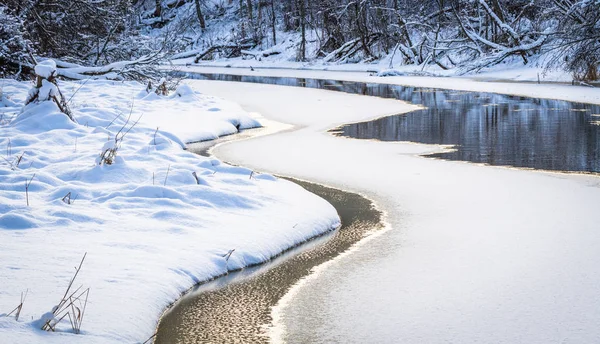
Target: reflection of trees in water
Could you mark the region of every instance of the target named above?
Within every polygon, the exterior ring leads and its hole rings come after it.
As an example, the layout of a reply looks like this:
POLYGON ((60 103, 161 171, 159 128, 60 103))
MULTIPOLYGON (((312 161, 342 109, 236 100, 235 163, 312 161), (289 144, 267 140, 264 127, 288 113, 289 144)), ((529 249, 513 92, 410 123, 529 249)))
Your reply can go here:
POLYGON ((414 112, 404 115, 392 116, 365 123, 352 124, 343 128, 344 135, 359 138, 389 141, 410 141, 434 144, 447 144, 458 145, 458 150, 450 153, 435 155, 447 159, 488 163, 496 165, 509 165, 556 170, 567 170, 600 172, 600 158, 599 127, 592 124, 594 119, 591 114, 599 111, 600 107, 553 100, 532 99, 491 94, 476 94, 472 93, 452 94, 452 91, 418 92, 405 88, 396 93, 405 100, 426 105, 427 109, 414 112))
POLYGON ((415 104, 423 105, 427 108, 402 115, 388 117, 368 122, 348 125, 342 128, 342 135, 362 139, 377 139, 387 141, 409 141, 432 144, 449 144, 458 146, 455 152, 434 155, 446 159, 545 169, 600 172, 600 126, 592 124, 599 119, 590 114, 600 114, 600 106, 573 103, 561 101, 491 94, 388 85, 299 78, 286 78, 213 74, 184 74, 190 78, 258 83, 324 89, 403 100, 415 104))

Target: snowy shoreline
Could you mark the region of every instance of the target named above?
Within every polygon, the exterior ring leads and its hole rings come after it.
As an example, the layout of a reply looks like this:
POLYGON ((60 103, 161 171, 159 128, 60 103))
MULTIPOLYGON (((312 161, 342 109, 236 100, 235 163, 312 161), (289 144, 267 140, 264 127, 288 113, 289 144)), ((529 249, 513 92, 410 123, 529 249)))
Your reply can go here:
POLYGON ((78 91, 71 106, 80 124, 56 120, 62 116, 52 104, 41 103, 25 118, 11 119, 19 112, 30 84, 3 79, 1 111, 4 117, 0 133, 0 146, 6 147, 8 161, 25 152, 19 165, 0 164, 0 257, 3 262, 0 272, 3 288, 0 292, 0 310, 8 312, 18 303, 20 292, 30 289, 18 322, 12 317, 0 317, 0 336, 11 342, 75 343, 140 342, 150 337, 164 309, 193 285, 235 269, 264 262, 292 246, 339 226, 339 219, 334 208, 322 199, 287 181, 241 167, 230 166, 212 158, 204 158, 183 150, 183 142, 217 137, 256 125, 256 121, 236 104, 198 93, 186 86, 175 95, 166 98, 146 93, 142 84, 95 81, 84 83, 60 83, 67 96, 78 91), (71 334, 68 323, 59 323, 56 334, 39 331, 37 320, 57 302, 72 275, 72 267, 85 251, 88 255, 76 283, 92 288, 81 335, 71 334), (134 118, 144 114, 138 125, 130 131, 112 165, 93 165, 103 144, 123 126, 130 110, 134 118), (23 182, 34 174, 28 196, 32 206, 26 207, 23 182), (78 199, 70 205, 60 200, 71 190, 78 199), (234 247, 234 252, 228 261, 222 256, 234 247))
POLYGON ((537 70, 529 68, 523 72, 519 69, 506 71, 502 73, 482 73, 473 75, 457 76, 399 76, 379 77, 363 70, 334 70, 302 69, 279 67, 273 67, 261 68, 260 64, 252 64, 254 71, 245 66, 231 67, 198 64, 200 65, 178 65, 178 72, 237 75, 241 76, 309 78, 314 79, 386 84, 416 87, 435 88, 465 91, 495 93, 518 96, 562 100, 581 103, 600 104, 600 95, 597 88, 584 86, 572 86, 566 77, 558 76, 556 80, 537 84, 534 76, 537 70))

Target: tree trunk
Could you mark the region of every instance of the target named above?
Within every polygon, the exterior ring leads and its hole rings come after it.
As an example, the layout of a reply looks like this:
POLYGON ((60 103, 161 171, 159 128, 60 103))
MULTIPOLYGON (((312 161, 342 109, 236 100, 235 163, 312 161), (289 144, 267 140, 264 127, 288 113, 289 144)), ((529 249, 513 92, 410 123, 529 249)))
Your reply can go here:
POLYGON ((202 13, 200 4, 199 0, 195 0, 195 4, 196 12, 200 25, 201 28, 205 30, 206 26, 205 20, 202 13))
POLYGON ((247 0, 247 10, 248 18, 250 22, 251 25, 253 25, 253 9, 252 0, 247 0))
POLYGON ((301 33, 301 41, 300 48, 299 57, 301 61, 305 61, 306 59, 306 7, 305 0, 299 0, 300 13, 301 33))
POLYGON ((161 15, 162 9, 161 4, 161 0, 156 0, 155 5, 155 10, 153 14, 154 17, 160 17, 161 15))
POLYGON ((274 0, 271 0, 271 19, 272 33, 273 45, 275 45, 277 44, 276 33, 276 15, 275 11, 274 0))
POLYGON ((243 2, 243 0, 239 0, 239 11, 240 31, 240 38, 243 39, 246 37, 245 22, 243 7, 244 7, 243 2))

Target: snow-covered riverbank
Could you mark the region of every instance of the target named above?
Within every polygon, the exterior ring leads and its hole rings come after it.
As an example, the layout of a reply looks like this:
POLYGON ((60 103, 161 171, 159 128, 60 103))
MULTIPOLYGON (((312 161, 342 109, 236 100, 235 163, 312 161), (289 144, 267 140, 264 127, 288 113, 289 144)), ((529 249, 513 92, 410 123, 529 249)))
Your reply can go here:
POLYGON ((300 242, 338 226, 339 220, 334 207, 294 184, 266 174, 258 174, 247 168, 230 166, 215 159, 203 158, 184 150, 184 142, 214 138, 259 125, 258 121, 233 103, 199 93, 186 86, 179 86, 177 94, 165 98, 144 92, 145 86, 134 82, 90 81, 86 83, 60 83, 67 99, 76 92, 70 104, 78 123, 72 123, 51 101, 30 107, 20 115, 30 84, 0 79, 2 97, 0 101, 0 146, 2 150, 0 168, 0 315, 9 312, 19 304, 21 292, 29 290, 19 318, 0 316, 0 343, 105 343, 142 342, 151 336, 163 310, 193 284, 244 266, 261 262, 300 242), (80 336, 72 333, 66 317, 52 334, 41 331, 38 319, 60 301, 76 266, 86 251, 87 257, 75 284, 91 289, 80 336), (128 132, 112 165, 97 165, 97 159, 105 143, 112 140, 122 127, 126 132, 141 115, 140 122, 128 132), (228 263, 222 255, 235 248, 228 263), (69 192, 74 202, 62 201, 69 192), (29 179, 31 183, 26 194, 25 184, 29 179), (125 124, 131 110, 131 120, 125 124))
POLYGON ((596 104, 600 104, 600 93, 597 88, 582 86, 571 86, 568 78, 560 73, 547 80, 542 79, 542 84, 535 84, 537 72, 544 72, 533 68, 524 68, 469 75, 463 77, 415 76, 394 76, 382 77, 374 75, 374 73, 359 69, 325 71, 316 69, 276 68, 255 66, 251 69, 247 67, 234 67, 194 65, 179 66, 177 70, 183 72, 276 77, 307 78, 370 83, 376 83, 419 87, 448 89, 478 92, 486 92, 570 101, 596 104))
MULTIPOLYGON (((439 150, 437 146, 344 139, 333 137, 324 131, 343 122, 363 121, 378 116, 359 108, 377 106, 368 98, 321 90, 252 84, 194 81, 195 87, 226 96, 247 108, 259 111, 268 118, 298 126, 298 130, 218 146, 213 153, 224 160, 362 193, 375 200, 386 213, 391 230, 321 269, 295 288, 276 309, 274 339, 292 342, 393 342, 399 338, 408 343, 468 342, 543 343, 555 341, 574 343, 593 343, 598 339, 599 303, 597 296, 600 274, 597 264, 600 241, 596 231, 600 216, 596 209, 600 199, 597 176, 575 175, 480 165, 423 158, 417 155, 439 150)), ((526 94, 598 102, 598 94, 573 86, 503 84, 427 78, 420 82, 430 87, 437 81, 451 88, 453 81, 459 88, 477 87, 481 91, 510 93, 512 85, 526 94)), ((320 73, 321 78, 339 79, 329 74, 320 73)), ((292 71, 293 75, 307 75, 302 71, 292 71)))

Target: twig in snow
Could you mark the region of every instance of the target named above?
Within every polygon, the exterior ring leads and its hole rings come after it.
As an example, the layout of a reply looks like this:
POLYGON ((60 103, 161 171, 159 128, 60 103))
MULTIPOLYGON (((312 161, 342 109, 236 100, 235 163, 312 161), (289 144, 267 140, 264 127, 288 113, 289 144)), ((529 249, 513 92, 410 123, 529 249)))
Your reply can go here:
POLYGON ((14 159, 14 161, 11 161, 6 158, 2 156, 1 158, 10 166, 11 170, 16 170, 19 166, 25 153, 26 152, 22 152, 22 154, 14 159))
POLYGON ((10 316, 13 312, 17 312, 15 314, 15 321, 18 321, 20 314, 21 311, 27 295, 28 293, 28 288, 24 294, 22 291, 21 295, 20 304, 14 309, 9 313, 5 316, 7 317, 10 316))
POLYGON ((62 199, 63 202, 70 205, 74 204, 75 200, 76 200, 78 195, 76 195, 73 197, 71 197, 71 192, 70 192, 66 194, 62 199))
POLYGON ((141 344, 146 344, 150 342, 152 339, 156 337, 158 333, 156 332, 145 341, 141 344))
POLYGON ((22 153, 16 160, 15 164, 15 168, 17 168, 21 162, 23 157, 25 153, 26 152, 22 152, 22 153))
POLYGON ((224 257, 226 262, 226 264, 227 274, 229 271, 228 266, 228 262, 231 256, 235 250, 236 249, 231 249, 225 254, 221 256, 224 257))
MULTIPOLYGON (((117 151, 119 150, 124 139, 127 134, 138 124, 141 119, 143 115, 140 115, 138 119, 127 129, 126 129, 131 119, 133 108, 134 100, 132 99, 131 107, 129 115, 125 123, 121 127, 115 135, 114 141, 114 145, 106 145, 104 146, 100 155, 96 162, 99 165, 105 164, 110 165, 114 162, 117 155, 117 151)), ((110 133, 108 136, 108 141, 110 141, 110 133)))
POLYGON ((69 319, 74 333, 78 334, 80 331, 81 325, 87 304, 90 288, 80 291, 83 286, 78 287, 75 291, 71 292, 73 284, 81 269, 88 252, 86 252, 83 257, 78 267, 75 267, 75 272, 67 287, 67 288, 60 302, 52 310, 52 318, 47 320, 42 327, 42 330, 50 331, 55 331, 55 326, 67 316, 69 319))
POLYGON ((69 105, 74 96, 78 93, 78 92, 92 77, 91 75, 89 78, 85 80, 71 96, 71 97, 67 100, 66 105, 69 105))
POLYGON ((27 206, 29 206, 28 191, 30 185, 35 176, 35 173, 34 173, 30 180, 25 182, 26 198, 27 206))
POLYGON ((159 129, 159 127, 157 127, 155 132, 154 135, 154 144, 156 147, 156 136, 159 129))
POLYGON ((164 184, 163 186, 166 186, 167 182, 168 175, 170 170, 170 166, 169 164, 166 174, 164 184))
MULTIPOLYGON (((115 118, 104 128, 107 129, 116 121, 114 120, 116 120, 123 114, 119 112, 115 118)), ((87 126, 87 121, 86 123, 86 128, 87 126)))

